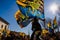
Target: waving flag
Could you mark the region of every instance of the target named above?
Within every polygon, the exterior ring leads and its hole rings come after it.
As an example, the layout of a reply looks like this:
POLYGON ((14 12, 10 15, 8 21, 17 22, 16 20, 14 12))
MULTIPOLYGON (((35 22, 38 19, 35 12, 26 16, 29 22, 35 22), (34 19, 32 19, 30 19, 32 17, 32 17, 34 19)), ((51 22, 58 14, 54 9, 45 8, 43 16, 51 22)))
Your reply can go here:
POLYGON ((47 25, 49 29, 51 26, 52 26, 50 21, 47 25))
POLYGON ((57 26, 56 16, 53 21, 53 27, 54 29, 58 27, 57 26))
POLYGON ((40 3, 39 11, 40 10, 43 14, 44 10, 44 1, 42 0, 40 0, 39 4, 40 3))
POLYGON ((21 11, 22 14, 31 18, 32 18, 36 17, 41 19, 44 18, 44 4, 43 0, 35 0, 31 2, 27 3, 29 4, 26 4, 25 8, 24 6, 22 6, 23 3, 24 4, 25 3, 20 2, 19 0, 19 2, 22 3, 22 5, 21 3, 20 5, 19 3, 18 5, 18 2, 17 3, 20 11, 21 11))
POLYGON ((27 18, 29 17, 24 16, 20 11, 19 9, 15 14, 14 16, 15 16, 17 22, 21 27, 22 28, 28 25, 31 21, 32 20, 27 18))
MULTIPOLYGON (((21 2, 20 0, 15 1, 16 1, 19 8, 20 13, 18 18, 15 17, 17 19, 18 19, 17 21, 19 24, 26 20, 26 19, 29 20, 29 19, 35 18, 35 17, 39 19, 43 19, 44 20, 44 1, 43 0, 33 0, 33 1, 30 1, 30 0, 27 1, 24 1, 22 0, 21 2), (20 20, 18 21, 18 20, 20 20), (19 22, 21 22, 19 23, 19 22)), ((25 22, 24 23, 25 23, 25 22)))

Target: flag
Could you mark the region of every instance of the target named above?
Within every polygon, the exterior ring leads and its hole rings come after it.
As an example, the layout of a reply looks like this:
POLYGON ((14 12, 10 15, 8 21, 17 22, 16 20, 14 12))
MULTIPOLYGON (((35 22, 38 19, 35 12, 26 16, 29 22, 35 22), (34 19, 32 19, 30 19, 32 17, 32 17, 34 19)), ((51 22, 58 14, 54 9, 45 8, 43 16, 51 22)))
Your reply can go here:
POLYGON ((28 0, 28 1, 24 1, 24 2, 19 0, 16 1, 19 8, 19 9, 20 12, 17 12, 16 16, 18 14, 18 16, 15 17, 17 21, 18 24, 20 25, 21 24, 24 24, 20 26, 24 26, 24 25, 27 26, 32 21, 30 19, 35 18, 35 17, 39 19, 43 19, 44 20, 44 1, 43 0, 33 0, 33 1, 30 1, 28 0), (28 21, 28 23, 26 23, 28 21), (27 21, 26 20, 27 20, 27 21), (29 20, 29 21, 28 20, 29 20), (26 24, 26 25, 25 24, 26 24))
POLYGON ((54 29, 58 27, 57 26, 56 15, 53 21, 53 27, 54 29))
POLYGON ((47 25, 49 29, 51 26, 51 22, 47 22, 49 23, 47 25))
POLYGON ((19 9, 15 14, 14 16, 16 19, 17 20, 21 17, 23 20, 25 17, 20 11, 19 9))
POLYGON ((39 10, 42 12, 40 13, 44 13, 44 0, 40 0, 39 3, 40 5, 39 10))
POLYGON ((34 18, 35 17, 40 19, 44 19, 44 1, 42 0, 36 0, 32 1, 31 3, 31 1, 27 4, 26 5, 24 8, 23 4, 26 4, 21 2, 22 1, 17 2, 17 4, 19 8, 19 9, 23 15, 28 16, 30 18, 34 18), (20 3, 19 4, 19 2, 20 2, 20 3))
POLYGON ((42 29, 42 34, 45 34, 50 32, 46 29, 42 29))
POLYGON ((50 22, 47 24, 49 32, 51 33, 53 30, 51 22, 50 22))
POLYGON ((20 12, 20 10, 19 10, 14 14, 16 15, 14 15, 16 20, 18 24, 18 26, 19 24, 21 28, 22 28, 28 25, 31 21, 31 19, 29 19, 20 12))

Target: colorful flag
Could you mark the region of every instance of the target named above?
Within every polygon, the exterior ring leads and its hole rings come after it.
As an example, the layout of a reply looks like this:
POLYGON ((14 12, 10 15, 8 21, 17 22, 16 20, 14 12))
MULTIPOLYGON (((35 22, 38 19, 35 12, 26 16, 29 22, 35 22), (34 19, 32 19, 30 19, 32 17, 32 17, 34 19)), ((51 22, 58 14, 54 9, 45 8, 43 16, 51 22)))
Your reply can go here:
POLYGON ((21 28, 22 28, 28 25, 31 21, 32 20, 27 18, 29 17, 24 16, 20 11, 19 9, 15 14, 16 15, 14 15, 16 20, 18 24, 18 26, 19 24, 21 28))
POLYGON ((44 13, 44 0, 40 0, 39 5, 40 3, 39 11, 40 9, 41 13, 44 13))
POLYGON ((35 0, 31 2, 28 3, 28 5, 27 3, 25 7, 21 5, 23 4, 25 4, 19 1, 20 2, 20 6, 18 3, 19 2, 17 2, 19 9, 23 15, 27 16, 31 18, 35 18, 34 17, 42 19, 44 18, 44 4, 43 0, 35 0))
POLYGON ((51 24, 51 22, 48 22, 47 26, 48 26, 49 29, 52 25, 51 24))
MULTIPOLYGON (((17 0, 17 4, 19 8, 19 10, 20 12, 15 15, 19 14, 18 15, 18 16, 15 17, 19 25, 20 23, 24 24, 27 22, 23 22, 27 20, 25 19, 29 20, 30 23, 30 19, 35 18, 35 17, 39 19, 43 19, 44 21, 44 1, 42 0, 37 0, 29 1, 31 0, 25 1, 23 1, 17 0)), ((27 27, 28 22, 26 25, 27 27)))
POLYGON ((53 21, 53 27, 54 29, 58 27, 57 26, 56 15, 53 21))

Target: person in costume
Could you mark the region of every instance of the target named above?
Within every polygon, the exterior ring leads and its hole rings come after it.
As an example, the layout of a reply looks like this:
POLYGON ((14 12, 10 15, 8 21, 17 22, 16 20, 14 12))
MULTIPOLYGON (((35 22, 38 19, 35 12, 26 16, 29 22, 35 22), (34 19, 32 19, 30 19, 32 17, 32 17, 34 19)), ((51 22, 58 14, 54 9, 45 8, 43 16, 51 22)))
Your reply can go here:
POLYGON ((34 35, 36 35, 36 40, 38 40, 40 35, 41 35, 42 29, 41 30, 41 25, 39 23, 37 18, 34 18, 32 24, 32 30, 33 32, 31 36, 31 40, 34 40, 34 35))

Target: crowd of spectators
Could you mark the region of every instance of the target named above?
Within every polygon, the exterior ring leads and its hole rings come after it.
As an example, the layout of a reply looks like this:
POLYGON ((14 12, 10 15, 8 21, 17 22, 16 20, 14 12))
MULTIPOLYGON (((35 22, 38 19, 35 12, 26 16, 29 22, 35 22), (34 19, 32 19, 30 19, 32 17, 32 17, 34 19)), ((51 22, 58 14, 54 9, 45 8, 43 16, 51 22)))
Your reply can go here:
POLYGON ((33 33, 33 38, 31 35, 31 37, 28 35, 23 36, 25 37, 18 35, 16 35, 12 33, 11 32, 9 37, 8 35, 7 37, 2 35, 2 38, 1 36, 0 40, 60 40, 60 32, 55 32, 57 33, 50 33, 42 34, 42 35, 38 33, 38 35, 34 34, 33 33), (32 38, 34 39, 31 39, 32 38))

